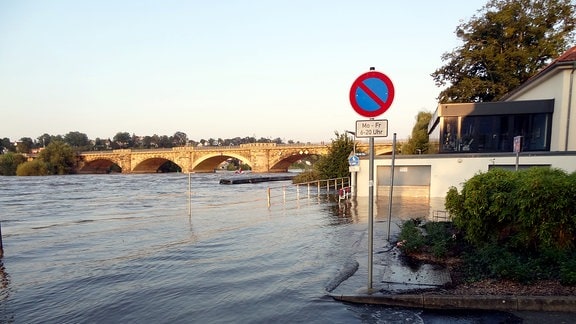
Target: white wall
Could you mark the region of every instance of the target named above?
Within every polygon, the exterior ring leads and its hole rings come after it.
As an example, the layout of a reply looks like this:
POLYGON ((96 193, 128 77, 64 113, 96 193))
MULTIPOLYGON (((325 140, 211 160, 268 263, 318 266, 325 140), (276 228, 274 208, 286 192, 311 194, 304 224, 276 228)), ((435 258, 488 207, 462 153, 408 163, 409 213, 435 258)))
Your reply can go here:
MULTIPOLYGON (((486 172, 491 164, 516 166, 516 156, 513 152, 504 154, 488 154, 480 156, 472 156, 464 154, 456 155, 435 155, 401 156, 395 159, 395 171, 400 166, 421 165, 427 165, 431 166, 430 198, 444 198, 449 188, 455 185, 460 191, 463 183, 479 172, 486 172)), ((519 165, 548 165, 565 170, 569 173, 576 171, 576 152, 571 152, 560 154, 547 153, 529 156, 527 152, 519 156, 519 165)), ((360 170, 357 174, 357 197, 368 197, 369 158, 361 158, 360 163, 360 170)), ((376 157, 374 161, 374 197, 377 198, 378 178, 377 174, 378 166, 391 166, 391 157, 386 157, 376 157)))

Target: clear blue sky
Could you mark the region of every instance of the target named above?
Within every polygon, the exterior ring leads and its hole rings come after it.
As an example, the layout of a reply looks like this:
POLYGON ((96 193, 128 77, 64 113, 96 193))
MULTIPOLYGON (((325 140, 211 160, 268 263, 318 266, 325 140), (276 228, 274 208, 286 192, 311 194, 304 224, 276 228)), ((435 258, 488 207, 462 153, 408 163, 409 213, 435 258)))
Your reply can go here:
POLYGON ((172 135, 179 130, 192 139, 227 138, 251 136, 308 142, 331 141, 336 131, 354 130, 356 120, 368 119, 353 111, 348 97, 351 85, 357 77, 373 66, 392 80, 396 92, 395 99, 388 111, 375 119, 388 119, 390 138, 396 132, 399 139, 409 137, 418 111, 435 111, 440 88, 436 87, 430 74, 443 65, 440 56, 461 44, 453 32, 460 21, 468 21, 488 0, 452 1, 386 1, 294 0, 286 1, 242 0, 235 1, 153 0, 0 0, 0 138, 7 137, 14 141, 23 137, 37 138, 43 134, 62 135, 72 131, 84 132, 90 138, 112 138, 118 131, 139 135, 172 135))

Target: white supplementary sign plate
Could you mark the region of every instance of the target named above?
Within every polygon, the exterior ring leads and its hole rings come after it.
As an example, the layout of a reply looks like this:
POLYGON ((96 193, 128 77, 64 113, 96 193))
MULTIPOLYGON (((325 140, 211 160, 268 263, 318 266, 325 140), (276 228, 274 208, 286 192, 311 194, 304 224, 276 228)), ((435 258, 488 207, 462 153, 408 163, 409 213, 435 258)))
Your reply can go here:
POLYGON ((356 137, 388 137, 388 120, 356 120, 356 137))

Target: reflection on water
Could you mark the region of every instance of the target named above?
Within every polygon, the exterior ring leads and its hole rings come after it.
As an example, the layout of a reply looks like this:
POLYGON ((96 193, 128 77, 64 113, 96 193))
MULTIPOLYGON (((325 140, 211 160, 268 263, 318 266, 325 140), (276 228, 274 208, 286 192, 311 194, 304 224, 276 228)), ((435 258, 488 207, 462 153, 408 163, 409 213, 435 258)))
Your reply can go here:
MULTIPOLYGON (((444 211, 444 198, 430 198, 394 197, 392 203, 392 208, 390 208, 390 202, 388 198, 384 198, 374 199, 373 217, 375 223, 388 223, 389 218, 391 221, 391 233, 398 233, 401 224, 406 220, 418 218, 426 220, 434 220, 439 211, 444 211)), ((357 223, 367 223, 369 218, 368 201, 368 197, 361 197, 338 201, 337 197, 334 198, 335 204, 326 205, 326 208, 330 209, 331 214, 337 216, 339 220, 334 224, 357 223)))

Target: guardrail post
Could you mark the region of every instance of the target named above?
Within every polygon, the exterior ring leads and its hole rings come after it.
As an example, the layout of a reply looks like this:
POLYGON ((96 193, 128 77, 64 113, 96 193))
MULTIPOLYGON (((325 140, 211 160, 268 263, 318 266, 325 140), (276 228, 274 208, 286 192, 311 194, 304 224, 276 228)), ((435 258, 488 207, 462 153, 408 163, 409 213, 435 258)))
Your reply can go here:
POLYGON ((0 227, 0 258, 4 257, 3 256, 4 251, 3 250, 2 234, 1 231, 1 224, 0 227))
POLYGON ((300 198, 300 187, 298 183, 296 186, 296 198, 298 202, 300 198))

